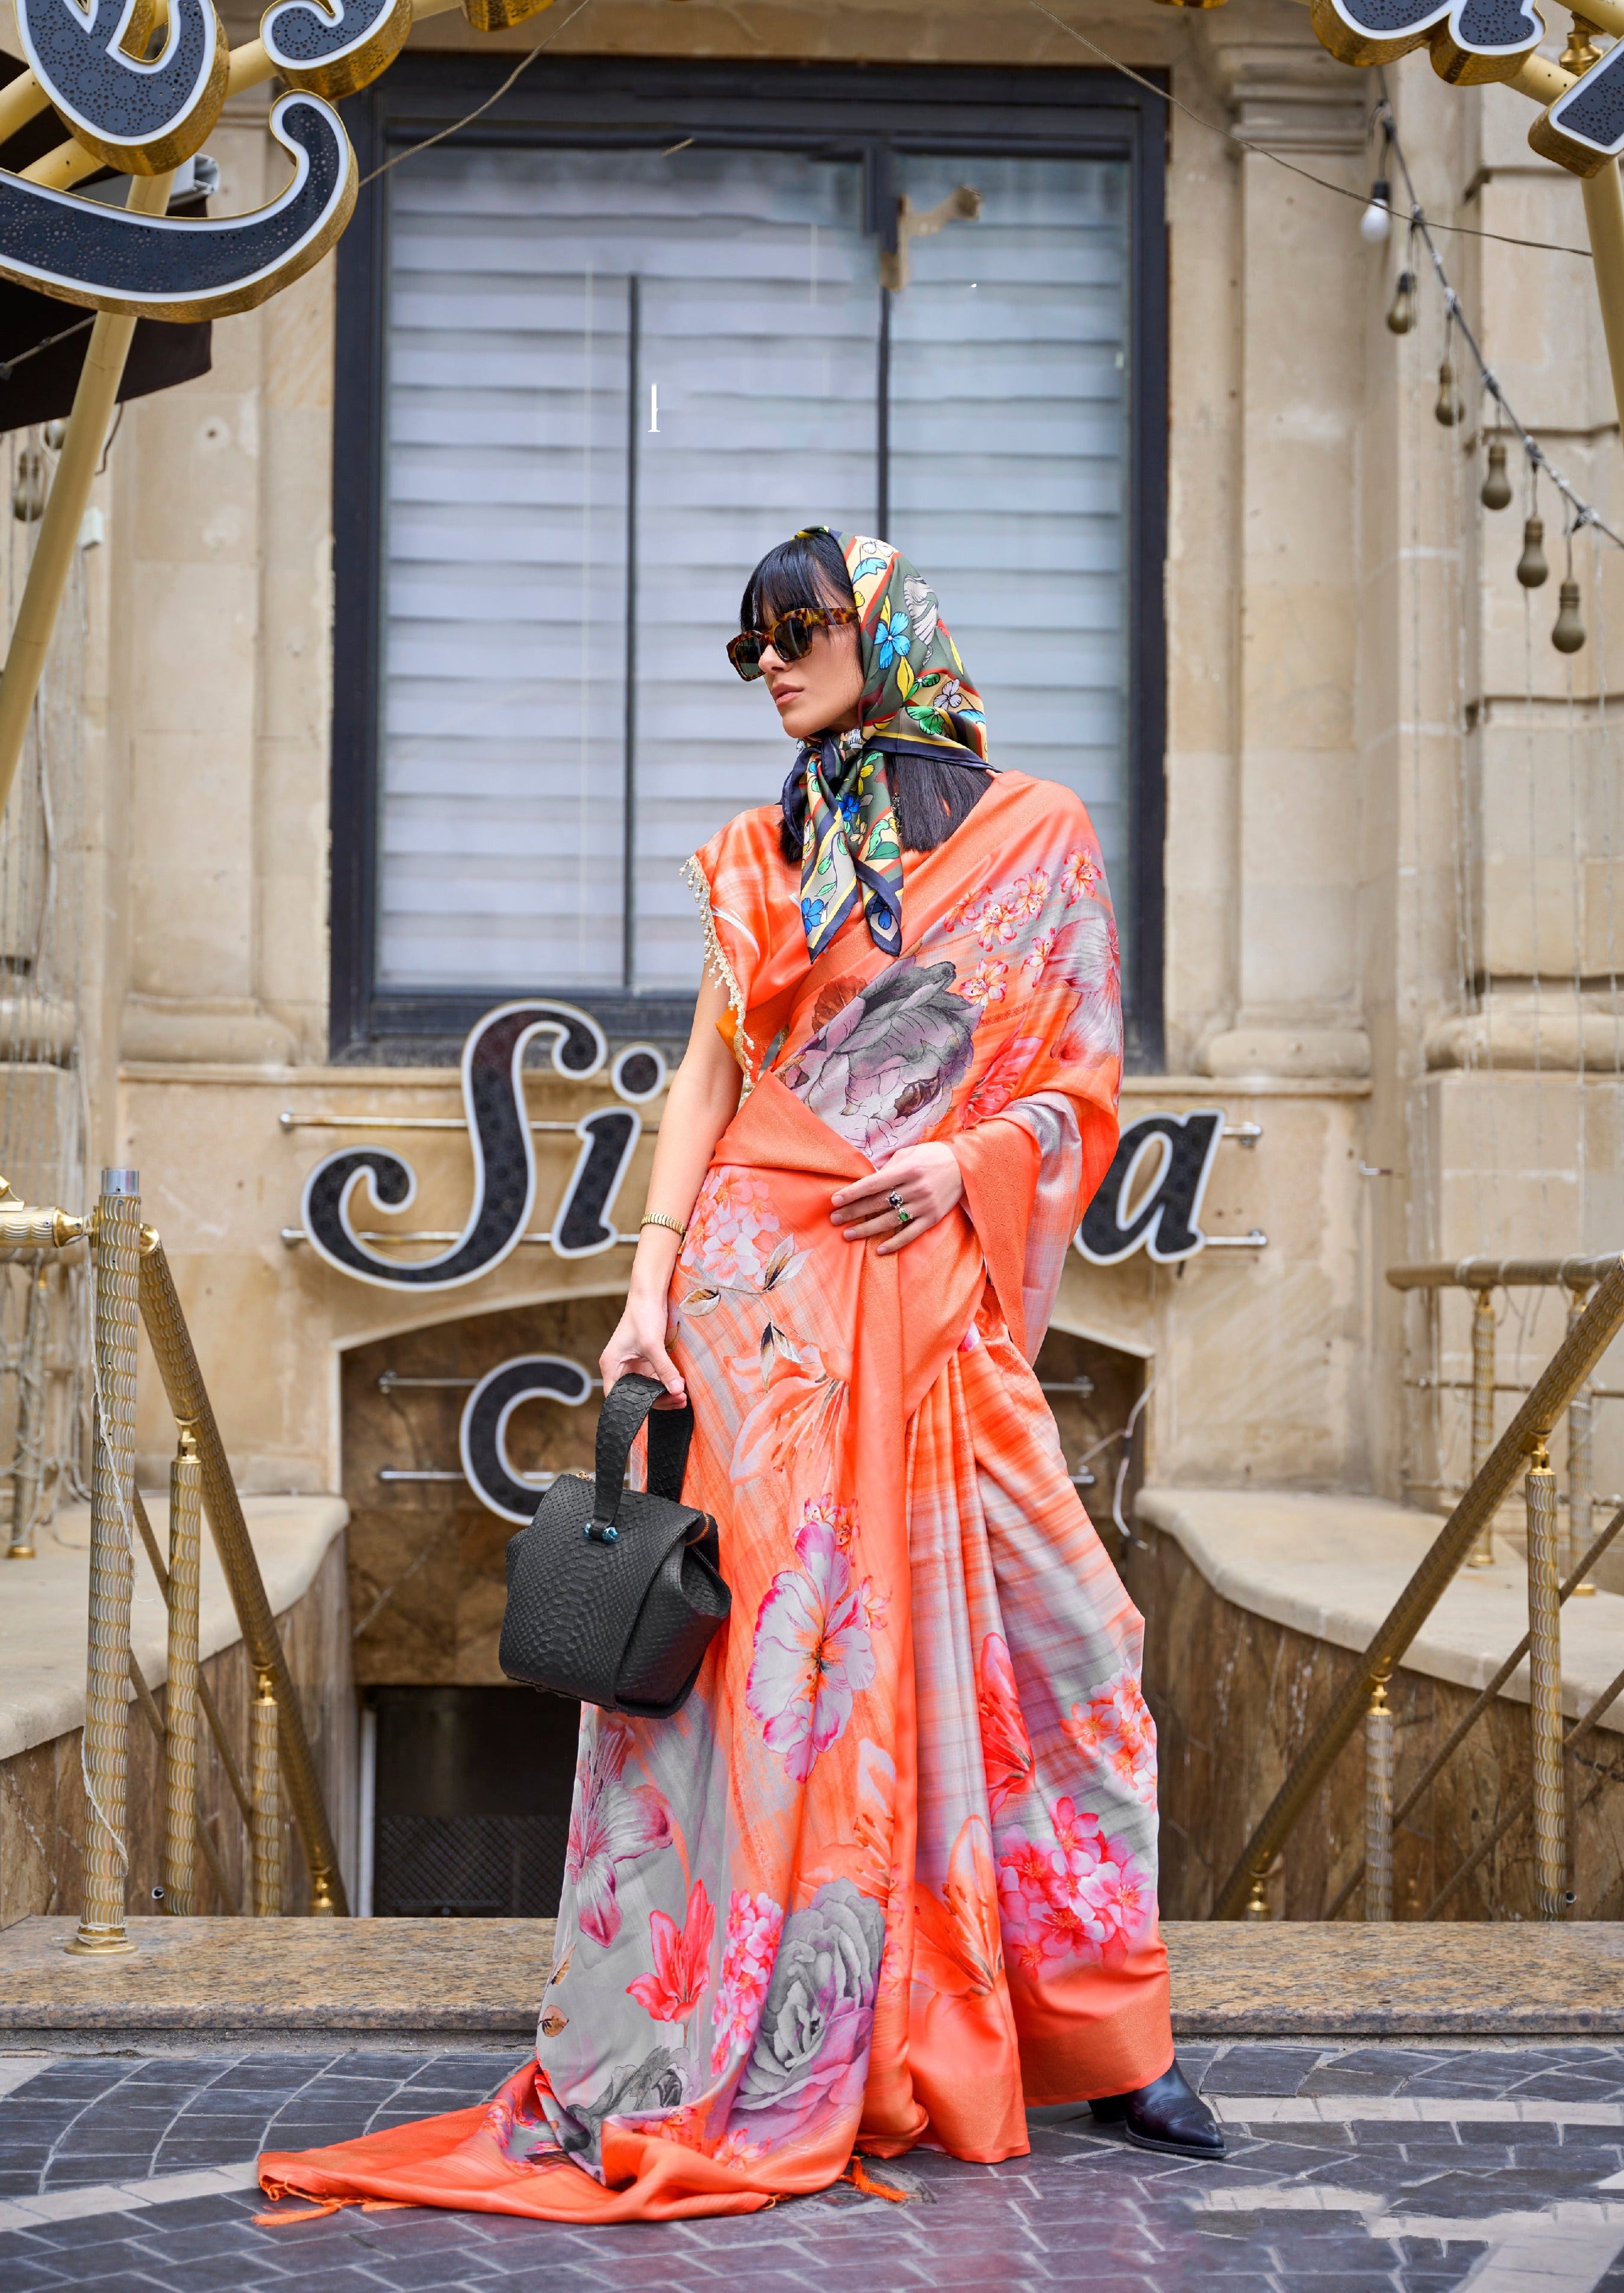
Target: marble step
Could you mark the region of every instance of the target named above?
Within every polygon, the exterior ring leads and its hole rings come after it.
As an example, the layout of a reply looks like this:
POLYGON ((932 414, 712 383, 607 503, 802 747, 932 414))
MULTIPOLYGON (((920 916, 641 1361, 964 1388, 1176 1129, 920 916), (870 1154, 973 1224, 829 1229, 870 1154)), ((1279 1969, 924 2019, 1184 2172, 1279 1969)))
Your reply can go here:
MULTIPOLYGON (((73 1918, 31 1916, 0 1932, 0 2051, 197 2048, 200 2040, 232 2045, 416 2046, 457 2040, 530 2040, 552 1959, 551 1920, 267 1920, 151 1917, 131 1920, 132 1955, 88 1958, 67 1955, 73 1918)), ((1624 2035, 1624 1923, 1370 1924, 1344 1923, 1169 1924, 1165 1930, 1172 1971, 1174 2029, 1181 2039, 1409 2038, 1504 2040, 1624 2035)))

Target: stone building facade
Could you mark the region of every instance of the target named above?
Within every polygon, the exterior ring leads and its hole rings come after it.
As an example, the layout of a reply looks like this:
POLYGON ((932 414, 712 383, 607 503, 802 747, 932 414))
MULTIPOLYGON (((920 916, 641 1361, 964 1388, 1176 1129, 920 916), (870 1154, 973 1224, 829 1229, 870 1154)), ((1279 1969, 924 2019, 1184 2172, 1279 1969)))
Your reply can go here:
MULTIPOLYGON (((1513 579, 1526 502, 1493 515, 1477 499, 1494 425, 1423 252, 1362 239, 1358 219, 1378 162, 1376 77, 1333 62, 1295 0, 1184 9, 1145 0, 775 8, 698 0, 558 0, 554 13, 492 40, 444 15, 413 32, 387 132, 353 105, 365 165, 377 166, 469 91, 487 93, 555 25, 550 44, 477 130, 487 146, 572 90, 594 152, 697 99, 793 117, 798 102, 959 103, 995 76, 1000 105, 1132 103, 1160 210, 1137 209, 1136 296, 1125 417, 1141 479, 1124 511, 1132 613, 1122 677, 1140 695, 1132 869, 1142 1027, 1123 1115, 1222 1112, 1200 1224, 1215 1244, 1179 1263, 1070 1264, 1044 1365, 1064 1431, 1099 1519, 1139 1484, 1369 1495, 1433 1509, 1464 1472, 1466 1300, 1402 1301, 1383 1278, 1398 1261, 1620 1242, 1618 817, 1605 677, 1624 657, 1614 555, 1581 531, 1572 544, 1590 642, 1566 659, 1548 643, 1557 584, 1527 592, 1513 579), (1383 322, 1405 264, 1420 271, 1418 325, 1397 336, 1383 322), (1463 401, 1458 423, 1433 418, 1447 353, 1463 401), (1148 1392, 1121 1491, 1119 1431, 1148 1392), (1111 71, 1108 55, 1177 99, 1172 107, 1111 71)), ((339 254, 264 309, 219 324, 211 375, 127 409, 98 490, 104 539, 85 552, 91 868, 82 1025, 97 1160, 134 1163, 170 1253, 239 1474, 252 1491, 343 1491, 351 1504, 351 1602, 362 1682, 492 1683, 505 1521, 479 1504, 459 1471, 458 1416, 470 1381, 521 1353, 595 1360, 625 1277, 627 1246, 571 1259, 527 1243, 474 1284, 437 1292, 355 1280, 299 1239, 306 1173, 335 1146, 390 1139, 417 1172, 412 1206, 358 1221, 454 1235, 474 1184, 454 1053, 470 989, 371 1033, 334 952, 364 936, 353 843, 369 831, 345 761, 381 669, 349 582, 391 513, 360 465, 387 398, 359 372, 380 288, 363 244, 372 187, 339 254)), ((1618 424, 1588 260, 1579 184, 1529 150, 1522 96, 1444 85, 1419 53, 1387 71, 1394 119, 1462 306, 1523 422, 1604 519, 1620 515, 1618 424)), ((581 1151, 573 1126, 616 1093, 533 1069, 541 1229, 581 1151)), ((269 197, 282 166, 255 96, 232 101, 213 141, 228 211, 269 197)), ((1525 1292, 1502 1341, 1503 1377, 1528 1379, 1556 1342, 1560 1302, 1525 1292)), ((511 1430, 513 1455, 540 1468, 581 1461, 583 1420, 540 1403, 511 1430)), ((609 1046, 673 1041, 656 978, 647 1010, 603 999, 609 1046)), ((159 1479, 171 1434, 149 1379, 140 1471, 159 1479)), ((654 1103, 613 1214, 635 1233, 654 1103)), ((1603 1406, 1596 1487, 1624 1487, 1624 1439, 1603 1406)), ((1557 576, 1566 566, 1561 508, 1547 481, 1539 500, 1557 576)), ((592 1006, 592 995, 538 976, 506 984, 592 1006)))

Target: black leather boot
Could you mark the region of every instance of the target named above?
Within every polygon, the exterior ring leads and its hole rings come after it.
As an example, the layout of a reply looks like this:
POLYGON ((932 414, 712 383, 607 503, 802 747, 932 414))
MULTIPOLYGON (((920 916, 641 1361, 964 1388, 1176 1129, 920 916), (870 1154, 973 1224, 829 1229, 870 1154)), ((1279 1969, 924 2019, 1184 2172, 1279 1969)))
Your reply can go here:
POLYGON ((1127 2142, 1145 2150, 1201 2160, 1218 2160, 1225 2155, 1225 2145, 1219 2127, 1206 2104, 1190 2087, 1176 2061, 1160 2078, 1132 2093, 1093 2100, 1090 2106, 1094 2119, 1103 2123, 1124 2122, 1127 2142))

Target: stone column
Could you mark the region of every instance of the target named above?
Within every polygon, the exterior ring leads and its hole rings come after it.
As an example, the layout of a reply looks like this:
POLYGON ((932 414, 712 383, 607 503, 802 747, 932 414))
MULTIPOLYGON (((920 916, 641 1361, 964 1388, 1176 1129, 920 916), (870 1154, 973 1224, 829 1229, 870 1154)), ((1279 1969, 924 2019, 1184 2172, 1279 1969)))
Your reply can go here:
MULTIPOLYGON (((1212 1075, 1361 1076, 1370 1066, 1359 975, 1360 792, 1353 714, 1360 591, 1355 519, 1358 431, 1363 400, 1364 249, 1356 233, 1357 211, 1252 152, 1240 158, 1241 513, 1238 587, 1238 857, 1234 895, 1238 1009, 1202 1047, 1201 1064, 1212 1075)), ((1353 190, 1367 181, 1365 120, 1372 84, 1336 65, 1318 45, 1306 18, 1289 9, 1263 18, 1215 16, 1202 26, 1214 72, 1240 133, 1353 190)))

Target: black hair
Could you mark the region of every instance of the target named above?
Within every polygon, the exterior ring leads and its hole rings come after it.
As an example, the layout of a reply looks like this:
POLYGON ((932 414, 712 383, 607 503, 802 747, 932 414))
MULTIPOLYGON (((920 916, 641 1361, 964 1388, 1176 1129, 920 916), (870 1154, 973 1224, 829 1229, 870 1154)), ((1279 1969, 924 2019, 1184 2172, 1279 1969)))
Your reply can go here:
MULTIPOLYGON (((741 601, 740 623, 743 629, 759 629, 792 609, 856 604, 855 594, 839 541, 832 532, 822 529, 801 531, 767 553, 748 579, 741 601)), ((888 758, 899 839, 904 850, 923 853, 938 847, 969 815, 986 791, 991 775, 984 768, 914 752, 888 758)), ((802 857, 805 823, 805 790, 798 788, 781 817, 780 847, 785 860, 798 867, 802 857)))

